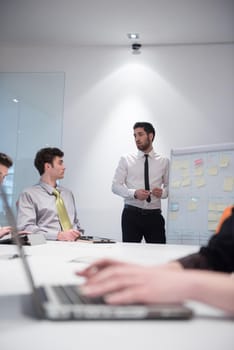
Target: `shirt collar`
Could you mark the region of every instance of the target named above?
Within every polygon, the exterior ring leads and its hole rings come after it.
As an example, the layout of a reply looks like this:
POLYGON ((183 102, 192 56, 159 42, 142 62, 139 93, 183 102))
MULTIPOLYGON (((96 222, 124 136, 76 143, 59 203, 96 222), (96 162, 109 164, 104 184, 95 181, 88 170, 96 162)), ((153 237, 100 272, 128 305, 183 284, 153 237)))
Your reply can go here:
MULTIPOLYGON (((143 158, 145 154, 143 151, 139 150, 138 151, 137 155, 139 159, 140 158, 143 158)), ((155 154, 155 152, 153 148, 152 149, 148 154, 150 158, 153 158, 155 154)))
MULTIPOLYGON (((53 193, 54 187, 53 187, 50 185, 42 181, 40 181, 39 184, 46 192, 52 195, 53 195, 53 193)), ((56 188, 60 193, 60 189, 59 186, 56 186, 56 188)))

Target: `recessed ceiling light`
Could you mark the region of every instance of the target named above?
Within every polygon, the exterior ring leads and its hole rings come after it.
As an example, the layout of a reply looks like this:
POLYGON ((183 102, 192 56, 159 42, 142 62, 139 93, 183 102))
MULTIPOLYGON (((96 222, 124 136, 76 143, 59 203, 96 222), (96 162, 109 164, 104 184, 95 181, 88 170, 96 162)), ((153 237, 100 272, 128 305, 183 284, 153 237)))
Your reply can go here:
POLYGON ((137 33, 128 33, 127 35, 129 39, 133 40, 138 39, 139 39, 139 34, 137 33))
POLYGON ((11 100, 15 103, 18 103, 19 101, 19 100, 15 98, 11 100))

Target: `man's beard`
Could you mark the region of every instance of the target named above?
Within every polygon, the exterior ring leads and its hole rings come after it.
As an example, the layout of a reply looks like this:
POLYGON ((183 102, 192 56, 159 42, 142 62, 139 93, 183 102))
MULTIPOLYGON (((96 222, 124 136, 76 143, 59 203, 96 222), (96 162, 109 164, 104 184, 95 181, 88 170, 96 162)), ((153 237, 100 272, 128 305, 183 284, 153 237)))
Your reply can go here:
POLYGON ((144 144, 143 144, 138 145, 137 143, 137 148, 142 151, 144 151, 148 149, 150 145, 150 141, 151 140, 147 139, 144 144))

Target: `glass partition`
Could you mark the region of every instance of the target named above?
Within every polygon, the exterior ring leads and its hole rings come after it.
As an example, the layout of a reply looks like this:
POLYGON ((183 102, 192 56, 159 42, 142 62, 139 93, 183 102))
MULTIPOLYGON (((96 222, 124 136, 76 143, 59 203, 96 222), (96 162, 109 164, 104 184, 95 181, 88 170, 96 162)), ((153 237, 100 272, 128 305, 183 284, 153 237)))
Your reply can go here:
MULTIPOLYGON (((10 169, 9 174, 4 181, 4 186, 6 190, 9 203, 15 211, 17 199, 20 192, 26 187, 30 186, 38 181, 39 175, 34 167, 33 162, 36 152, 43 147, 61 147, 62 137, 63 106, 64 96, 64 85, 65 77, 64 73, 57 73, 0 73, 0 123, 1 127, 0 146, 0 152, 3 152, 11 156, 14 162, 14 166, 10 169)), ((1 199, 0 202, 0 225, 4 225, 5 217, 1 199)))

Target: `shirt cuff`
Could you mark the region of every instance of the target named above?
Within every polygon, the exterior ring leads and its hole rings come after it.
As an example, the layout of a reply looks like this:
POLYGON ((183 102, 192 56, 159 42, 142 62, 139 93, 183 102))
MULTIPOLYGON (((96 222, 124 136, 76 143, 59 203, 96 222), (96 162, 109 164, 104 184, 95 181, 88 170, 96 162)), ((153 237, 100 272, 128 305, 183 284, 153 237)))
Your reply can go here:
POLYGON ((57 240, 57 238, 58 232, 49 232, 42 230, 38 229, 32 232, 34 233, 31 234, 38 233, 43 234, 47 241, 48 240, 57 240))
POLYGON ((136 191, 135 189, 128 189, 129 198, 133 199, 137 199, 134 197, 134 195, 136 191))

